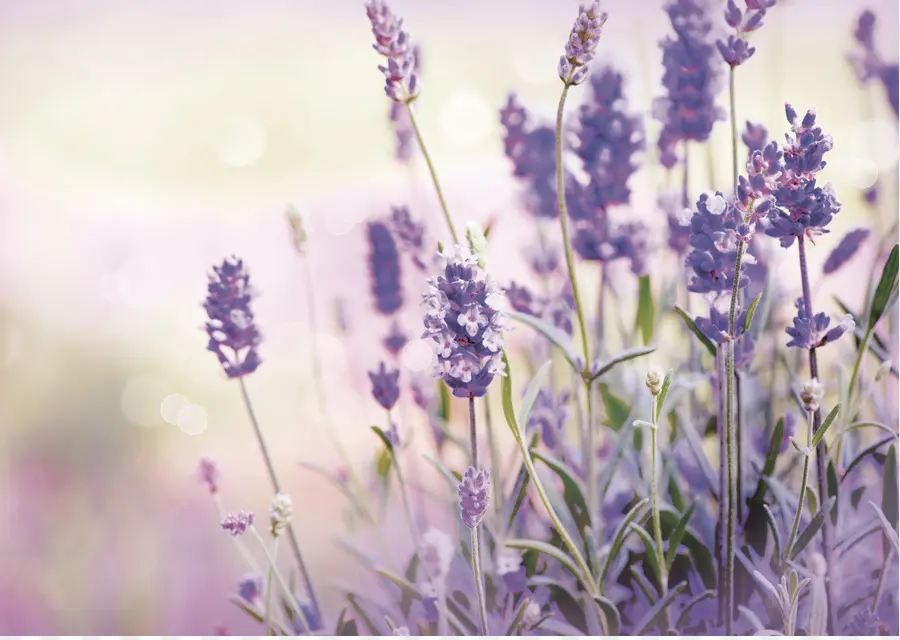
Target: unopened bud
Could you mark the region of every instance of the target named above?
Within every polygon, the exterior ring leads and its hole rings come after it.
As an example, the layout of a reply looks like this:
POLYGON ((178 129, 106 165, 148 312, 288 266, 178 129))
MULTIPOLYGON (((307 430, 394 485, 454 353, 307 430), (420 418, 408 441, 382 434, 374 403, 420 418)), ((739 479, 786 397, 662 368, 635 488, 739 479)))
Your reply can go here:
POLYGON ((645 383, 647 388, 654 397, 658 396, 661 392, 664 378, 663 372, 659 369, 654 367, 647 372, 645 383))
POLYGON ((292 515, 292 500, 288 494, 278 493, 272 501, 269 509, 270 521, 270 530, 273 536, 277 537, 281 535, 287 527, 292 515))
POLYGON ((813 412, 818 411, 822 400, 824 396, 824 389, 817 379, 813 379, 803 384, 800 391, 800 396, 806 411, 813 412))

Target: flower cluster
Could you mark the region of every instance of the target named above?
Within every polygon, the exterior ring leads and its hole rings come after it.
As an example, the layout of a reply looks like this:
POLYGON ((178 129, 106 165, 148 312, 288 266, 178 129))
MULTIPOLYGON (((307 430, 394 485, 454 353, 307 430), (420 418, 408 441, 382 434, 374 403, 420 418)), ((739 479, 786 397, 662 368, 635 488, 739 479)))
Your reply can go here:
POLYGON ((483 518, 491 497, 491 482, 490 473, 485 469, 476 469, 470 466, 463 476, 458 486, 458 492, 461 518, 466 527, 473 528, 478 526, 483 518))
POLYGON ((695 317, 695 324, 700 331, 715 344, 720 345, 730 342, 734 342, 735 369, 740 370, 749 367, 755 355, 755 339, 752 333, 744 333, 744 326, 746 311, 739 311, 735 318, 733 336, 729 331, 729 321, 728 314, 721 311, 711 304, 708 316, 695 317))
POLYGON ((502 293, 477 266, 477 258, 465 247, 457 245, 447 249, 441 254, 445 262, 443 274, 428 280, 428 290, 423 296, 425 336, 433 342, 437 359, 436 374, 443 379, 457 397, 480 397, 486 394, 488 386, 495 376, 505 374, 501 351, 506 316, 492 305, 502 293))
POLYGON ((242 578, 238 584, 238 594, 242 599, 251 604, 257 604, 262 600, 262 596, 264 592, 263 578, 256 574, 248 574, 242 578))
POLYGON ((734 0, 727 0, 725 12, 725 21, 734 31, 726 40, 718 40, 716 44, 719 51, 726 63, 733 68, 746 62, 755 53, 755 48, 750 46, 745 37, 750 33, 761 27, 767 10, 776 4, 776 0, 746 0, 746 11, 741 11, 734 0))
POLYGON ((599 1, 594 0, 590 6, 580 5, 579 13, 571 30, 568 41, 565 46, 565 54, 560 57, 558 68, 559 77, 567 85, 577 85, 584 81, 589 69, 588 65, 593 60, 603 27, 608 17, 606 13, 600 11, 599 1))
POLYGON ((809 350, 821 347, 840 338, 847 331, 853 331, 856 325, 853 317, 849 314, 844 315, 837 325, 829 330, 831 319, 823 312, 816 313, 812 319, 808 315, 802 298, 798 298, 795 303, 797 310, 797 314, 793 320, 793 326, 785 329, 791 339, 787 344, 788 347, 795 347, 809 350))
POLYGON ((676 37, 668 36, 659 43, 663 53, 664 73, 662 79, 665 95, 654 100, 653 109, 654 117, 663 123, 658 143, 661 163, 671 169, 677 162, 675 147, 678 143, 690 140, 703 142, 707 140, 716 121, 725 118, 724 113, 714 102, 722 86, 721 64, 717 58, 711 38, 712 23, 702 0, 672 0, 665 7, 676 37))
POLYGON ((388 370, 384 362, 380 362, 378 370, 367 372, 372 385, 372 395, 380 405, 389 411, 393 408, 399 398, 400 391, 399 386, 399 370, 388 370))
POLYGON ((377 309, 381 314, 389 315, 399 310, 403 303, 403 294, 399 254, 396 243, 388 225, 379 221, 367 223, 367 235, 369 251, 368 261, 372 292, 377 309))
POLYGON ((213 267, 214 274, 210 274, 204 308, 208 317, 205 327, 209 337, 208 350, 215 353, 229 378, 238 378, 255 371, 262 362, 256 350, 262 338, 256 327, 250 307, 250 302, 254 294, 249 282, 249 275, 244 268, 243 261, 235 257, 224 259, 221 265, 213 267))
POLYGON ((366 6, 367 15, 371 23, 375 41, 373 47, 378 53, 387 58, 387 66, 379 66, 386 79, 385 93, 396 102, 407 104, 418 96, 418 85, 416 71, 416 58, 408 33, 402 29, 402 19, 397 18, 383 0, 371 0, 366 6))
POLYGON ((873 81, 880 81, 884 88, 891 105, 896 115, 900 110, 900 97, 898 97, 898 63, 890 64, 884 61, 875 46, 874 34, 876 23, 876 17, 871 11, 865 10, 858 18, 854 31, 854 38, 859 46, 859 50, 851 53, 848 57, 860 82, 867 84, 873 81))
MULTIPOLYGON (((686 259, 686 265, 692 270, 688 290, 695 293, 720 293, 732 291, 733 287, 738 241, 751 231, 749 226, 744 224, 741 214, 733 204, 725 199, 720 191, 713 194, 704 193, 699 198, 689 223, 691 231, 690 242, 691 250, 686 259)), ((749 278, 742 272, 740 287, 745 287, 749 282, 749 278)), ((745 253, 745 260, 749 257, 749 263, 754 259, 745 253)))
POLYGON ((239 512, 227 515, 221 523, 221 528, 229 533, 233 536, 238 536, 244 534, 249 527, 254 523, 254 514, 250 512, 239 511, 239 512))

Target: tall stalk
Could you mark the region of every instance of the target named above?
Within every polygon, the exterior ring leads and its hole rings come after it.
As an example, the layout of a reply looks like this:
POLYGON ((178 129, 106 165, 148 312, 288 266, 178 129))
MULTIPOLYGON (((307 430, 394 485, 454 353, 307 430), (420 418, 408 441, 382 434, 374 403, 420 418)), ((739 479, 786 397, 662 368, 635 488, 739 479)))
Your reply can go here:
MULTIPOLYGON (((802 471, 800 490, 797 508, 788 539, 784 547, 782 562, 782 572, 787 570, 792 548, 797 535, 802 514, 805 503, 805 494, 807 489, 809 465, 810 458, 815 453, 809 450, 805 453, 802 471)), ((807 448, 811 444, 813 436, 813 412, 807 410, 807 448)))
MULTIPOLYGON (((484 581, 481 565, 480 554, 479 523, 470 529, 471 538, 472 565, 479 608, 482 635, 488 636, 487 615, 484 581)), ((469 397, 470 452, 471 456, 471 465, 477 472, 478 464, 477 429, 475 405, 474 397, 469 397)))
MULTIPOLYGON (((834 560, 833 548, 834 536, 833 525, 829 514, 824 520, 824 525, 822 529, 823 543, 823 553, 827 566, 826 570, 825 585, 829 616, 828 623, 828 633, 832 634, 837 627, 836 610, 832 593, 832 585, 827 575, 832 571, 834 560)), ((798 245, 804 310, 808 318, 813 318, 812 304, 804 239, 801 235, 798 239, 798 245)), ((828 496, 827 475, 827 451, 824 437, 817 446, 816 460, 817 483, 820 502, 824 504, 828 496)), ((809 366, 810 378, 819 379, 816 349, 809 349, 809 366)), ((821 425, 821 412, 817 409, 813 415, 813 433, 817 433, 821 425)))
MULTIPOLYGON (((668 573, 661 527, 659 504, 658 475, 658 438, 659 404, 659 394, 663 381, 657 378, 652 388, 648 375, 648 386, 651 392, 651 488, 651 510, 652 514, 654 538, 656 546, 657 563, 659 567, 660 597, 665 599, 668 589, 668 573)), ((666 631, 670 625, 668 611, 666 608, 663 618, 663 626, 666 631)))

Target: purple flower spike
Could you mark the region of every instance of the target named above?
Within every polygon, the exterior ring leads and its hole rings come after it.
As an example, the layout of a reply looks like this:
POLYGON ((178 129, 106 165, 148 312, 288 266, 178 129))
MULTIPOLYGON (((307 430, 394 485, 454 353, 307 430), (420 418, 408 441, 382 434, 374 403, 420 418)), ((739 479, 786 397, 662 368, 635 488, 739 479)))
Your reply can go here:
POLYGON ((366 6, 367 15, 372 25, 375 42, 373 46, 378 53, 387 58, 387 66, 379 66, 386 79, 385 93, 396 102, 407 104, 418 96, 418 87, 416 71, 416 58, 408 33, 402 29, 402 19, 397 18, 383 0, 372 0, 366 6))
POLYGON ((380 362, 378 370, 367 372, 372 384, 372 395, 381 406, 388 410, 392 409, 396 403, 399 397, 399 370, 388 370, 384 362, 380 362))
POLYGON ((221 524, 222 529, 234 536, 238 536, 244 534, 249 527, 253 524, 254 518, 254 514, 250 512, 239 511, 239 512, 227 515, 221 524))
POLYGON ((425 269, 426 265, 421 257, 424 249, 426 227, 423 222, 413 220, 408 207, 401 206, 399 207, 392 207, 390 220, 393 233, 403 250, 409 254, 418 268, 425 269))
POLYGON ((445 261, 443 274, 428 280, 428 289, 423 298, 425 332, 422 336, 432 340, 437 358, 435 377, 441 377, 452 390, 454 396, 470 398, 484 396, 495 375, 505 375, 501 349, 503 342, 502 333, 506 328, 506 315, 494 307, 502 301, 502 291, 479 269, 477 258, 465 247, 457 245, 447 248, 442 255, 445 261))
POLYGON ((581 84, 587 76, 589 62, 593 61, 603 26, 609 16, 600 10, 599 2, 595 0, 590 6, 581 5, 576 19, 565 47, 565 54, 560 57, 558 68, 560 79, 568 86, 581 84))
POLYGON ((732 67, 739 66, 748 60, 755 52, 755 48, 750 46, 748 42, 743 38, 735 35, 730 35, 727 42, 720 40, 715 43, 720 53, 727 64, 732 67))
POLYGON ((208 457, 203 457, 200 461, 198 469, 199 478, 202 483, 206 485, 210 494, 217 494, 218 488, 220 477, 220 473, 216 461, 208 457))
POLYGON ((398 248, 388 226, 381 222, 370 222, 368 226, 367 235, 369 250, 368 258, 372 292, 378 312, 388 315, 397 311, 403 305, 403 294, 401 280, 401 271, 398 248))
POLYGON ((461 519, 467 527, 474 528, 478 526, 483 518, 491 497, 491 482, 490 473, 484 469, 477 470, 470 466, 462 477, 462 481, 458 486, 461 519))
MULTIPOLYGON (((690 222, 691 233, 690 242, 691 250, 686 259, 686 264, 692 271, 688 290, 695 293, 723 293, 732 291, 737 248, 737 231, 742 223, 742 216, 733 203, 726 200, 720 191, 713 194, 704 193, 700 196, 690 222)), ((740 287, 749 285, 749 279, 742 270, 740 287)))
POLYGON ((250 302, 254 294, 249 282, 249 275, 244 268, 242 260, 232 257, 223 261, 222 265, 213 267, 214 273, 209 275, 208 292, 204 307, 209 319, 205 326, 209 337, 208 350, 216 354, 226 373, 229 378, 238 378, 253 372, 257 369, 261 362, 256 350, 261 340, 250 307, 250 302))
POLYGON ((843 317, 836 327, 828 330, 831 320, 825 313, 819 312, 811 319, 807 316, 802 298, 798 298, 796 302, 797 314, 793 320, 793 326, 786 328, 786 332, 792 339, 787 343, 787 347, 795 347, 809 350, 821 347, 840 338, 847 331, 853 331, 856 325, 853 317, 848 314, 843 317))
POLYGON ((238 593, 240 597, 249 603, 255 604, 261 601, 263 593, 263 581, 262 577, 254 574, 248 574, 238 583, 238 593))
POLYGON ((827 258, 823 267, 823 274, 829 274, 835 272, 850 260, 855 254, 863 242, 867 239, 871 232, 868 228, 859 228, 850 231, 845 235, 827 258))
POLYGON ((394 322, 391 326, 390 333, 383 339, 383 344, 389 353, 395 356, 399 354, 408 341, 406 336, 403 332, 398 323, 394 322))

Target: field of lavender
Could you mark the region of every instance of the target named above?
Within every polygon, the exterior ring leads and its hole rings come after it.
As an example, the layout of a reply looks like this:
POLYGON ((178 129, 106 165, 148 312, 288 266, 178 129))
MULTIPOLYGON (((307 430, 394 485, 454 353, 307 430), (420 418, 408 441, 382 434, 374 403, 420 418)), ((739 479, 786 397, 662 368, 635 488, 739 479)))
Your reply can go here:
MULTIPOLYGON (((308 635, 891 635, 900 633, 898 434, 898 64, 879 33, 897 36, 895 11, 859 8, 842 26, 841 63, 855 81, 844 90, 826 88, 837 69, 816 72, 817 105, 790 102, 811 76, 769 51, 798 30, 820 28, 819 3, 800 0, 667 0, 638 7, 619 2, 565 3, 566 22, 556 21, 556 71, 526 50, 523 78, 550 77, 512 91, 492 109, 506 181, 461 174, 479 186, 467 199, 458 172, 448 181, 433 143, 430 44, 415 31, 419 2, 360 1, 352 15, 371 32, 369 41, 342 40, 385 88, 367 98, 382 108, 394 163, 413 184, 409 189, 360 185, 351 215, 308 207, 301 197, 266 220, 286 250, 270 249, 248 230, 203 245, 203 257, 224 248, 209 268, 204 300, 202 274, 171 268, 164 287, 184 288, 196 301, 171 316, 195 333, 176 367, 218 384, 206 395, 152 378, 131 378, 118 401, 128 421, 146 428, 111 447, 108 432, 80 424, 77 438, 49 429, 34 442, 0 423, 0 492, 8 513, 0 554, 10 576, 0 578, 0 630, 9 633, 164 633, 308 635), (653 11, 664 28, 631 43, 625 30, 653 11), (290 308, 272 339, 265 315, 290 308), (860 104, 865 120, 847 125, 846 101, 860 104), (267 274, 294 272, 290 287, 267 282, 267 274), (102 458, 109 449, 127 452, 118 466, 102 458), (178 430, 177 439, 150 428, 162 421, 178 430), (67 539, 57 531, 92 513, 67 539)), ((257 152, 258 130, 247 120, 236 143, 219 152, 235 168, 257 152)), ((477 101, 455 97, 460 137, 481 126, 477 101)), ((17 334, 3 343, 0 381, 12 391, 17 334)), ((826 58, 837 45, 811 38, 809 59, 826 58)), ((13 392, 6 392, 0 417, 18 418, 13 392)), ((152 241, 175 255, 182 246, 159 235, 152 241)), ((129 340, 147 328, 129 314, 129 340)), ((457 15, 440 29, 466 29, 457 15)))

